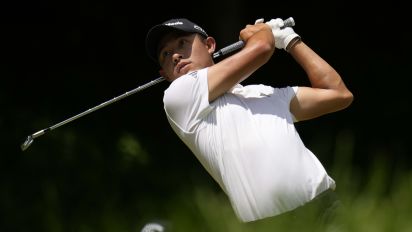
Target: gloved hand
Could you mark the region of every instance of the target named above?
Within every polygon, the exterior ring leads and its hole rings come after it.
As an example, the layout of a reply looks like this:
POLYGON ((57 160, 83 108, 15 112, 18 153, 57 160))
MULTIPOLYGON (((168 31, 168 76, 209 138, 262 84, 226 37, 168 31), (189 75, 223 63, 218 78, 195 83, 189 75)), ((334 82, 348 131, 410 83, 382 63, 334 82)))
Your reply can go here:
POLYGON ((262 18, 258 19, 255 21, 255 24, 262 23, 264 22, 264 19, 262 18))
POLYGON ((291 41, 297 41, 294 39, 300 39, 300 36, 296 33, 294 31, 291 27, 287 27, 283 28, 284 24, 283 20, 279 18, 275 19, 273 19, 265 23, 267 24, 272 28, 272 32, 274 36, 275 40, 275 47, 279 49, 282 49, 287 50, 289 47, 291 41))
POLYGON ((271 19, 271 20, 266 22, 266 24, 268 24, 272 29, 272 31, 279 29, 280 29, 284 26, 284 22, 281 18, 277 18, 275 19, 271 19))

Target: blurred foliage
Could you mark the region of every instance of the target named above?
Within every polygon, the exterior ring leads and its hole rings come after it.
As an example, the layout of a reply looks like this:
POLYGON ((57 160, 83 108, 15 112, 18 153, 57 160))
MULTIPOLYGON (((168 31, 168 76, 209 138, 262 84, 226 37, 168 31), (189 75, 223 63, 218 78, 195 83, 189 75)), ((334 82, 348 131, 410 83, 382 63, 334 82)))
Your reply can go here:
POLYGON ((157 168, 149 152, 132 133, 120 133, 116 143, 107 147, 114 150, 100 149, 89 143, 80 143, 88 135, 73 136, 70 132, 64 133, 64 143, 58 145, 63 150, 70 149, 60 154, 47 154, 45 150, 33 147, 35 154, 28 153, 21 156, 12 169, 7 172, 10 176, 2 181, 0 200, 2 217, 0 231, 105 231, 109 232, 134 231, 138 232, 146 224, 153 222, 162 224, 168 231, 200 231, 209 232, 230 231, 237 232, 260 231, 334 231, 366 232, 412 231, 412 224, 408 217, 412 212, 412 172, 404 170, 392 175, 384 159, 374 159, 368 171, 358 170, 350 165, 352 161, 354 144, 353 135, 348 131, 343 131, 336 137, 335 160, 330 172, 337 182, 337 192, 343 204, 334 221, 321 230, 317 222, 316 211, 303 208, 302 217, 297 218, 288 214, 251 223, 242 223, 238 221, 225 195, 207 175, 199 175, 200 170, 187 168, 183 165, 175 167, 174 172, 182 172, 182 176, 174 176, 157 168), (209 181, 197 181, 203 178, 209 181))

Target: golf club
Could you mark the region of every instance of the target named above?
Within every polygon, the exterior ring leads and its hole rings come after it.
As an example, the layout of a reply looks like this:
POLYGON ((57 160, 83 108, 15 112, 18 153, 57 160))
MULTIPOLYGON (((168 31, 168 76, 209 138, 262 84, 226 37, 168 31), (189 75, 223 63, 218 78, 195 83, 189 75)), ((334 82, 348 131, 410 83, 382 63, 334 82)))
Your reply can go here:
MULTIPOLYGON (((145 89, 166 80, 162 77, 158 77, 158 78, 127 92, 112 99, 102 103, 81 113, 71 117, 65 120, 47 128, 36 132, 31 135, 29 135, 21 146, 21 150, 24 151, 33 143, 34 139, 46 133, 72 121, 77 119, 106 106, 122 99, 145 89)), ((213 54, 213 59, 225 55, 240 49, 244 46, 244 41, 239 41, 223 48, 213 54)), ((295 24, 294 20, 291 16, 284 21, 284 27, 294 26, 295 24)), ((262 23, 264 19, 259 19, 254 23, 262 23)))

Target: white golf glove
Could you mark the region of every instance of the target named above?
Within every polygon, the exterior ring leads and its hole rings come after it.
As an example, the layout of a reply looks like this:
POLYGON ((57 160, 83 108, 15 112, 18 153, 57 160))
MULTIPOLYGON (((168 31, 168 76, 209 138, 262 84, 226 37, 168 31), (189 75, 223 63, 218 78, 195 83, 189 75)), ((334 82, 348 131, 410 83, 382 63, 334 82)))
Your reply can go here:
POLYGON ((288 46, 291 41, 297 41, 294 39, 300 39, 300 37, 296 32, 295 34, 294 30, 290 27, 281 28, 284 26, 284 22, 282 19, 278 18, 277 19, 273 19, 265 23, 267 24, 272 28, 272 32, 274 36, 275 40, 275 47, 279 49, 283 49, 287 51, 288 46))

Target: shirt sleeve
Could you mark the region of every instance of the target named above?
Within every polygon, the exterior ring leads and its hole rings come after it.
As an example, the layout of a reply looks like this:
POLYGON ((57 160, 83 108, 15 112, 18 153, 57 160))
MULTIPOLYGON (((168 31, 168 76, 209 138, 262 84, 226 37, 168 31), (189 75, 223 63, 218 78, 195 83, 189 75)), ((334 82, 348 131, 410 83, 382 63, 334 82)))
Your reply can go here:
POLYGON ((289 112, 293 120, 293 122, 298 122, 298 121, 294 115, 290 112, 290 103, 292 99, 296 94, 299 88, 298 86, 291 86, 293 87, 287 86, 289 87, 279 88, 275 88, 274 90, 274 94, 281 98, 287 104, 284 104, 288 107, 287 109, 289 112))
POLYGON ((208 91, 207 72, 207 68, 206 68, 185 75, 180 77, 171 83, 168 89, 166 89, 163 97, 164 109, 169 120, 170 120, 183 131, 188 132, 192 131, 198 124, 198 122, 208 114, 212 108, 209 103, 208 99, 209 95, 208 91))

